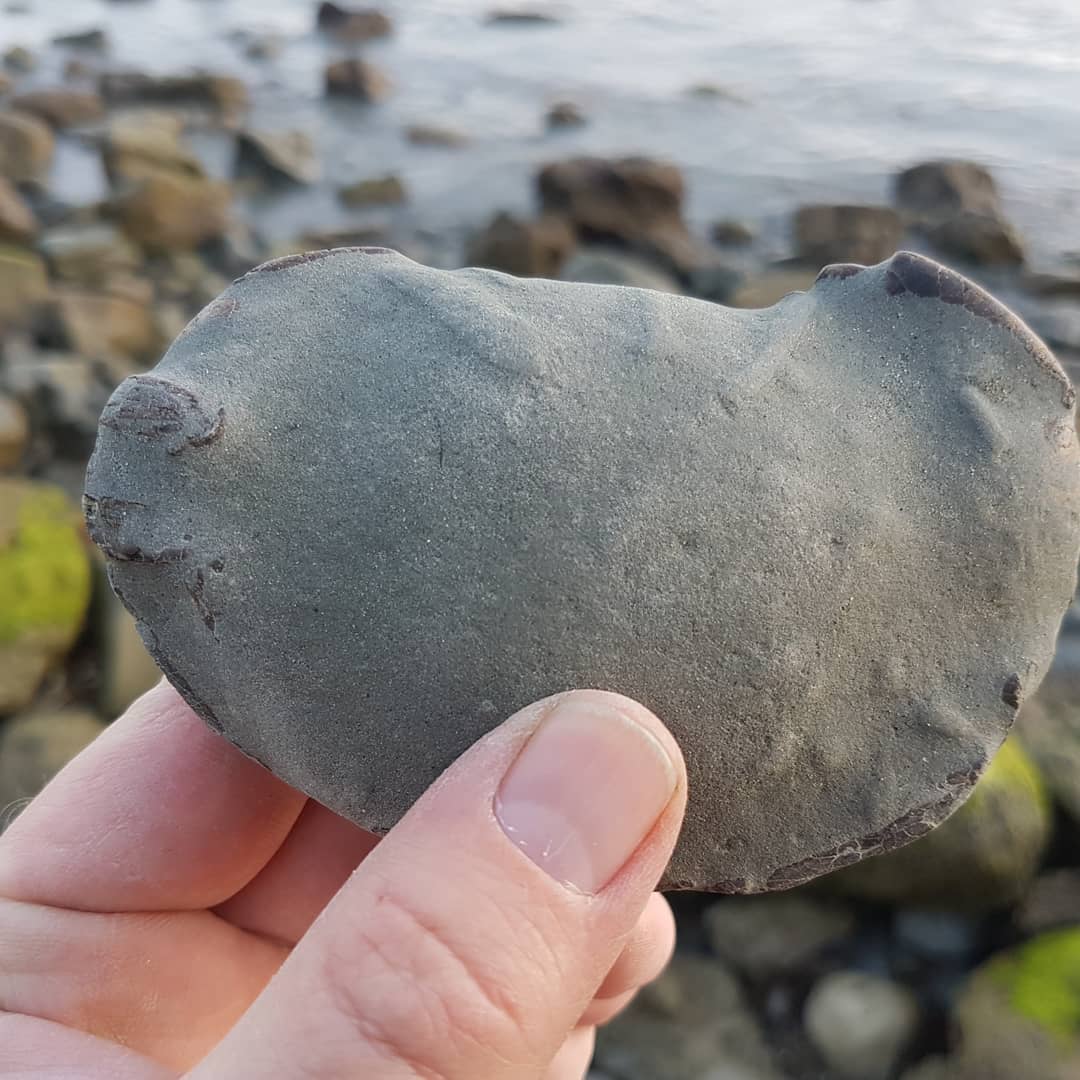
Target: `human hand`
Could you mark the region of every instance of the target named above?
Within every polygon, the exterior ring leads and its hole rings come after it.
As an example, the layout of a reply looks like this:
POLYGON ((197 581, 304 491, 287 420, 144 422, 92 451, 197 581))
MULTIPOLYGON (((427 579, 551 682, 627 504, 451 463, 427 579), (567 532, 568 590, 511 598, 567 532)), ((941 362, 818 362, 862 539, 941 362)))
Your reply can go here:
POLYGON ((589 690, 560 695, 524 709, 466 752, 381 842, 285 785, 208 729, 164 682, 145 696, 65 769, 0 838, 0 1078, 56 1076, 92 1080, 165 1080, 189 1069, 192 1079, 439 1078, 443 1080, 566 1080, 582 1076, 591 1054, 595 1026, 611 1018, 666 963, 675 939, 670 908, 653 890, 673 847, 685 805, 686 773, 671 734, 645 708, 620 696, 589 690))

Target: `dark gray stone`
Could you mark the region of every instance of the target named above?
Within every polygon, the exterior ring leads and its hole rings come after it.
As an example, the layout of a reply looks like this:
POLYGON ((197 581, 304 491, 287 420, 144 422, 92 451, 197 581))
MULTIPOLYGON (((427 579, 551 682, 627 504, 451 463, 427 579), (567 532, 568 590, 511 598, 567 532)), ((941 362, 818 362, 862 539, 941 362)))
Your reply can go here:
POLYGON ((601 686, 639 698, 665 719, 685 750, 690 774, 690 816, 664 883, 733 892, 783 888, 925 834, 968 793, 1050 660, 1056 629, 1075 587, 1080 499, 1072 387, 1051 355, 1011 313, 960 275, 909 253, 872 268, 827 267, 813 288, 764 311, 738 311, 651 291, 512 278, 488 271, 437 272, 380 248, 290 255, 253 270, 200 314, 152 373, 126 379, 106 407, 87 481, 88 527, 111 561, 111 579, 168 676, 208 723, 287 780, 371 830, 387 830, 458 753, 520 706, 568 687, 601 686))

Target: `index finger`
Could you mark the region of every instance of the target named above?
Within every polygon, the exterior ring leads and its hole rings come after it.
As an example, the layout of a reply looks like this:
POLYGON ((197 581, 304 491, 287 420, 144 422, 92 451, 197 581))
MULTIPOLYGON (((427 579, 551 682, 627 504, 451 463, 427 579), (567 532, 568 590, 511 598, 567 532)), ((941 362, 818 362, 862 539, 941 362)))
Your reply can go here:
POLYGON ((164 679, 67 765, 0 838, 0 895, 14 899, 88 911, 190 910, 218 905, 252 879, 281 845, 305 805, 306 797, 276 778, 206 726, 164 679))

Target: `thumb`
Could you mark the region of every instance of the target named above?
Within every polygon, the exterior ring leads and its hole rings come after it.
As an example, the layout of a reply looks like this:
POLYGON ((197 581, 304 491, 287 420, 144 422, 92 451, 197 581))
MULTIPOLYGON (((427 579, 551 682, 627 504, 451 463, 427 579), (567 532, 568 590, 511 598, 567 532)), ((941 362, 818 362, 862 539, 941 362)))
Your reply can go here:
POLYGON ((681 756, 672 737, 651 713, 626 697, 598 691, 576 691, 527 707, 475 745, 434 784, 345 884, 237 1026, 191 1075, 199 1080, 215 1077, 437 1077, 443 1080, 540 1078, 593 996, 643 911, 674 846, 685 804, 686 780, 681 756))

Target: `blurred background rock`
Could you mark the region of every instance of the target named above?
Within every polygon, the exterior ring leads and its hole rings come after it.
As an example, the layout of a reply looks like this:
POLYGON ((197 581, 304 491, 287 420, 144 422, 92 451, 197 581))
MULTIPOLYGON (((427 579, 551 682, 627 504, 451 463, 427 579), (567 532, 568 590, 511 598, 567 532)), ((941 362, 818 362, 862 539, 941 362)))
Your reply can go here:
MULTIPOLYGON (((111 594, 78 510, 82 478, 102 405, 119 380, 154 363, 171 338, 232 279, 266 258, 334 244, 389 244, 438 267, 476 263, 513 273, 662 289, 744 307, 764 306, 810 284, 824 262, 877 262, 902 245, 946 258, 1011 303, 1045 336, 1074 376, 1080 364, 1080 8, 1070 0, 1038 3, 823 0, 757 5, 707 0, 675 9, 647 0, 492 9, 480 0, 390 0, 378 8, 299 0, 65 0, 7 0, 0 5, 0 829, 58 769, 157 677, 130 618, 111 594)), ((967 804, 940 829, 912 845, 782 896, 675 896, 682 944, 670 971, 600 1036, 594 1080, 1067 1080, 1080 1072, 1080 608, 1067 614, 1054 669, 967 804)))

